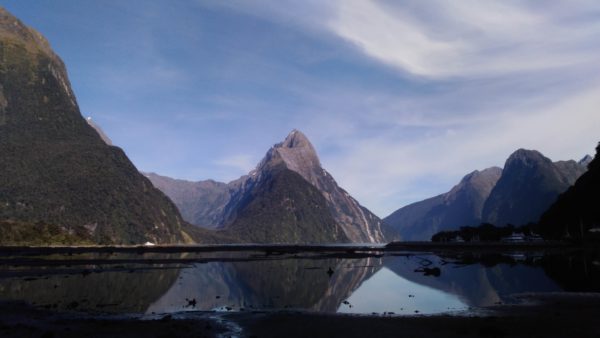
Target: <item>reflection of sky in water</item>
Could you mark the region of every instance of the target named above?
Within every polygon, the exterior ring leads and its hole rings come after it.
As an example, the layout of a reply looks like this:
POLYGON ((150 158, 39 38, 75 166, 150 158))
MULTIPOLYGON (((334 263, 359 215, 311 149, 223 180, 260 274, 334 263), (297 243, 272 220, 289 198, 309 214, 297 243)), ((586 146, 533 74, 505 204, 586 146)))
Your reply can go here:
POLYGON ((429 314, 466 309, 468 306, 464 303, 455 295, 447 293, 415 283, 402 278, 386 268, 383 268, 361 285, 347 300, 349 304, 341 304, 337 312, 344 313, 370 313, 375 312, 379 313, 388 312, 393 312, 397 314, 414 314, 416 310, 423 314, 429 314))
MULTIPOLYGON (((59 311, 71 311, 121 313, 167 313, 187 311, 209 311, 215 309, 230 311, 274 310, 301 310, 329 313, 360 313, 365 314, 391 312, 401 315, 440 313, 518 301, 513 295, 534 292, 561 292, 566 284, 569 291, 598 291, 599 266, 594 264, 598 256, 558 255, 528 258, 523 261, 507 261, 506 256, 490 255, 485 257, 485 266, 472 255, 464 259, 460 256, 440 257, 426 253, 351 258, 323 256, 292 257, 244 260, 198 262, 184 266, 178 259, 157 264, 150 261, 146 264, 124 264, 123 259, 139 259, 139 255, 114 257, 92 257, 91 263, 71 264, 72 256, 65 259, 64 266, 54 264, 41 269, 38 261, 0 270, 0 300, 16 300, 59 311), (97 267, 90 271, 90 264, 97 267)), ((148 255, 148 259, 170 256, 148 255)), ((231 259, 228 253, 222 259, 231 259)), ((86 254, 81 259, 90 259, 86 254)))

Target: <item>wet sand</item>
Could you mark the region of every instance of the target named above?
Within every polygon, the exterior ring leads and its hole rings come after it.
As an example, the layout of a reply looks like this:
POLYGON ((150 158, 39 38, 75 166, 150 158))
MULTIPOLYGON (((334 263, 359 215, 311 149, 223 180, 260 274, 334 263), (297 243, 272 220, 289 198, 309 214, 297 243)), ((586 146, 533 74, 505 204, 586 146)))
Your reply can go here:
POLYGON ((582 294, 556 293, 554 294, 524 295, 520 296, 525 303, 521 305, 499 306, 459 314, 422 316, 317 314, 302 312, 253 312, 223 313, 201 312, 158 316, 153 319, 93 316, 76 314, 55 313, 31 308, 23 304, 5 303, 0 305, 0 337, 225 337, 233 336, 244 337, 392 337, 552 337, 600 337, 600 293, 582 294))

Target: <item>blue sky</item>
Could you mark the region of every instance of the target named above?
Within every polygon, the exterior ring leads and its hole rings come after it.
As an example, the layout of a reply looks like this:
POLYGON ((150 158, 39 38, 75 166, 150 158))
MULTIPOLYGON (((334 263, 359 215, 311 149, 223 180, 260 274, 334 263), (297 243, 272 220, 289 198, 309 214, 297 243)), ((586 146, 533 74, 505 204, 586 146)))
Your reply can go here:
POLYGON ((141 170, 191 180, 214 179, 228 182, 253 169, 271 145, 280 141, 294 128, 302 130, 315 145, 323 164, 338 182, 364 205, 382 217, 401 206, 448 190, 466 173, 502 163, 517 148, 537 149, 554 160, 577 159, 593 151, 600 134, 600 1, 531 1, 437 0, 375 1, 343 0, 319 1, 258 0, 232 1, 3 0, 0 4, 45 35, 65 63, 83 115, 92 117, 141 170))

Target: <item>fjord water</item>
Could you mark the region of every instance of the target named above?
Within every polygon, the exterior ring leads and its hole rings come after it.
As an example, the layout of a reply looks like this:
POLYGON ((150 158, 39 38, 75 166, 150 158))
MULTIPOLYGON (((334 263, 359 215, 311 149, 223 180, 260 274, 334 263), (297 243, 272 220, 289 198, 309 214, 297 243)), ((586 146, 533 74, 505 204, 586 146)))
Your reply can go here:
POLYGON ((390 314, 433 314, 501 304, 519 302, 518 295, 526 293, 600 290, 600 259, 597 253, 584 252, 558 253, 501 253, 489 254, 456 253, 448 254, 416 253, 372 253, 345 255, 326 253, 309 253, 289 255, 275 255, 258 252, 187 253, 166 254, 152 253, 93 253, 66 255, 22 256, 3 260, 0 272, 0 301, 24 301, 34 306, 59 311, 78 311, 94 313, 145 314, 183 313, 194 311, 302 310, 327 313, 390 314))

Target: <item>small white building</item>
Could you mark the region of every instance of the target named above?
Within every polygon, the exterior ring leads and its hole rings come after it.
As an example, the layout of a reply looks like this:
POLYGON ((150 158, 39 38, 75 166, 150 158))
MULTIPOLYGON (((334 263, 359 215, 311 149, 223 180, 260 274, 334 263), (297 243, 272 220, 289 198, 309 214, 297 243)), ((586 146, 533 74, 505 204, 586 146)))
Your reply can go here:
POLYGON ((522 233, 514 233, 514 232, 509 236, 508 236, 501 238, 501 242, 514 243, 518 243, 525 242, 526 240, 526 236, 522 233))

